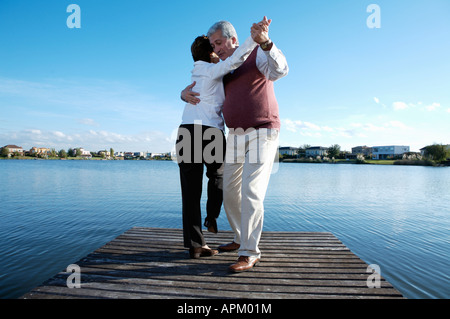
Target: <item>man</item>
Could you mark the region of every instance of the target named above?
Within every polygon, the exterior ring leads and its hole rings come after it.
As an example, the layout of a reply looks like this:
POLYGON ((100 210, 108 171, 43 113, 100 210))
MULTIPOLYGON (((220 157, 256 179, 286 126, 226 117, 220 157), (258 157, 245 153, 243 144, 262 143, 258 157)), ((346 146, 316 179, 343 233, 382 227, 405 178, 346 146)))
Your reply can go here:
MULTIPOLYGON (((287 75, 289 69, 285 57, 270 39, 268 29, 271 22, 265 17, 261 22, 252 26, 251 30, 252 38, 259 45, 245 62, 237 69, 223 78, 225 97, 223 112, 225 122, 229 129, 223 178, 224 206, 230 225, 235 235, 233 242, 219 247, 220 251, 231 251, 239 249, 239 259, 228 268, 234 272, 239 272, 249 270, 260 261, 261 255, 258 245, 260 240, 263 226, 264 209, 263 204, 273 164, 278 148, 278 137, 280 126, 278 107, 273 88, 273 82, 287 75)), ((239 45, 237 34, 233 26, 228 21, 220 21, 213 25, 208 32, 208 36, 215 53, 223 60, 227 59, 239 45)), ((197 104, 199 100, 189 86, 182 93, 182 98, 190 103, 197 104)))

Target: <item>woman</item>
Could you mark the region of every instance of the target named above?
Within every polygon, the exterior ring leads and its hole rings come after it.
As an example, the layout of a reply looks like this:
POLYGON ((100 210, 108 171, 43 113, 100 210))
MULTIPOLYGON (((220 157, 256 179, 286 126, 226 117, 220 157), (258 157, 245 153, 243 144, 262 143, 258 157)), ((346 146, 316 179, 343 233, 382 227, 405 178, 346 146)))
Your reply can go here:
POLYGON ((194 61, 194 68, 192 72, 192 90, 200 94, 201 101, 196 105, 186 103, 181 124, 179 128, 176 148, 179 167, 182 194, 184 247, 189 248, 190 258, 196 258, 216 255, 219 251, 210 249, 206 244, 201 227, 201 203, 203 171, 206 165, 208 182, 207 216, 204 224, 209 230, 217 234, 217 225, 216 220, 219 216, 223 199, 222 190, 222 184, 223 164, 225 149, 224 122, 222 115, 222 107, 225 96, 222 81, 223 76, 241 65, 255 48, 256 44, 250 36, 240 47, 235 50, 234 54, 224 61, 220 61, 214 52, 207 37, 201 36, 196 38, 191 47, 191 51, 194 61), (214 149, 222 154, 220 160, 209 161, 204 155, 205 149, 211 142, 218 146, 222 149, 214 149), (206 131, 208 136, 216 136, 212 142, 204 137, 206 131))

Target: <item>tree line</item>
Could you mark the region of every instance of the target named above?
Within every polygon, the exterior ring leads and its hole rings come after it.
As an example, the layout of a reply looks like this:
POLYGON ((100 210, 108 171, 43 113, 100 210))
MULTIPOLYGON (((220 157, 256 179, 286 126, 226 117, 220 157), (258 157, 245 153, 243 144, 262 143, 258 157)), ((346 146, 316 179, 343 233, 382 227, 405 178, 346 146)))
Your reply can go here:
MULTIPOLYGON (((425 159, 431 161, 435 163, 440 163, 445 161, 450 158, 450 146, 448 145, 434 143, 423 148, 423 156, 417 153, 411 152, 405 154, 411 157, 412 155, 416 156, 416 159, 425 159)), ((334 144, 327 148, 326 147, 327 154, 327 158, 344 159, 349 152, 341 151, 340 145, 334 144)), ((297 154, 298 158, 306 158, 306 150, 312 146, 308 144, 303 145, 298 147, 297 154)), ((360 153, 357 159, 358 160, 364 163, 365 159, 360 153)), ((284 155, 283 158, 288 158, 293 157, 288 155, 284 155)), ((371 159, 371 154, 367 154, 367 158, 371 159)), ((402 155, 398 155, 398 159, 402 159, 402 155)), ((405 159, 403 156, 403 160, 405 159)))
MULTIPOLYGON (((43 158, 61 158, 78 157, 82 156, 82 152, 80 148, 69 148, 67 151, 63 149, 57 151, 53 148, 48 151, 44 153, 28 154, 32 157, 43 158)), ((0 157, 8 157, 10 156, 15 157, 24 156, 18 152, 10 153, 10 151, 7 147, 3 147, 0 151, 0 157)), ((107 152, 105 149, 104 151, 94 152, 90 152, 92 157, 98 157, 107 158, 107 152)), ((114 157, 114 149, 110 147, 109 156, 114 157)))

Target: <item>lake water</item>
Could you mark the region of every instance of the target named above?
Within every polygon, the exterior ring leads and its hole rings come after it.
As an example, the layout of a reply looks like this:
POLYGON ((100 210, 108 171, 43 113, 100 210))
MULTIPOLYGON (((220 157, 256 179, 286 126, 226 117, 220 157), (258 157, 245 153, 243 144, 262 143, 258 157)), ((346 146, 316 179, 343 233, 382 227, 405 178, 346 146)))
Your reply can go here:
MULTIPOLYGON (((450 168, 368 165, 279 163, 277 172, 272 175, 265 203, 264 231, 320 231, 331 232, 366 263, 379 265, 383 276, 408 298, 450 298, 450 168)), ((0 219, 0 298, 17 298, 78 260, 134 226, 172 228, 181 228, 181 203, 178 168, 174 162, 152 161, 32 161, 0 160, 0 219)), ((219 230, 231 230, 223 210, 218 222, 219 230)))

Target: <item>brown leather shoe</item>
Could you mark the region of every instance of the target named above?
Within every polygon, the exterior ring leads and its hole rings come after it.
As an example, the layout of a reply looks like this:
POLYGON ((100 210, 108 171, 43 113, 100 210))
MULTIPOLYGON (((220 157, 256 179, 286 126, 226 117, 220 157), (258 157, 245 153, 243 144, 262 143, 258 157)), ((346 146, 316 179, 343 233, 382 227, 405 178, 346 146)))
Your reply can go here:
POLYGON ((209 249, 199 247, 201 248, 190 248, 189 250, 190 258, 195 259, 197 259, 201 257, 210 257, 218 254, 219 253, 218 250, 209 249))
POLYGON ((235 272, 241 272, 246 271, 252 269, 255 265, 259 263, 260 259, 255 257, 241 256, 240 256, 235 264, 231 265, 229 268, 230 271, 235 272))
POLYGON ((225 252, 229 252, 237 250, 240 248, 240 244, 238 244, 233 241, 234 242, 232 242, 228 244, 222 245, 218 247, 219 250, 225 252))

